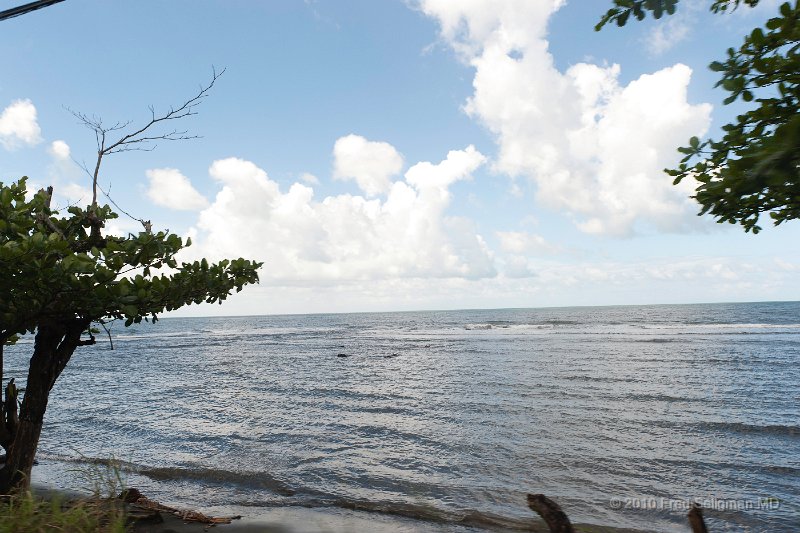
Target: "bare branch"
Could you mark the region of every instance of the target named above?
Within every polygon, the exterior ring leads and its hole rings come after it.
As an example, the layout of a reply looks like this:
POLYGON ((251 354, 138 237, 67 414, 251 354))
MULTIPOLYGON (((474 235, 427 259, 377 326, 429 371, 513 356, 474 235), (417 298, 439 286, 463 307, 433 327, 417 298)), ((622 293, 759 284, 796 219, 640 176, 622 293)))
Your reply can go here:
POLYGON ((173 130, 171 132, 155 136, 144 136, 134 139, 132 139, 123 144, 119 145, 115 148, 110 147, 105 151, 106 155, 119 152, 135 150, 149 151, 153 148, 130 148, 131 145, 142 143, 149 143, 158 140, 174 141, 195 139, 201 137, 196 135, 189 135, 187 130, 181 131, 173 130))
POLYGON ((143 151, 147 152, 152 151, 158 146, 154 145, 149 147, 125 147, 116 149, 110 153, 116 153, 134 151, 143 151))
MULTIPOLYGON (((169 111, 162 115, 156 116, 153 106, 150 106, 151 114, 151 120, 146 124, 137 130, 129 134, 125 135, 115 142, 111 144, 105 149, 108 154, 118 146, 142 141, 142 134, 153 126, 162 122, 180 119, 197 114, 194 109, 201 103, 208 93, 213 87, 217 80, 225 71, 225 69, 218 73, 214 69, 212 73, 212 79, 206 87, 201 86, 200 91, 193 97, 186 101, 178 107, 170 107, 169 111)), ((166 136, 155 136, 154 138, 162 139, 166 136)))
POLYGON ((85 161, 78 161, 74 156, 70 156, 70 159, 80 168, 91 178, 92 176, 91 172, 89 170, 86 165, 85 161))
MULTIPOLYGON (((95 135, 97 148, 97 156, 94 172, 89 172, 85 165, 82 166, 92 178, 92 208, 96 208, 99 172, 103 157, 111 154, 130 151, 151 151, 156 148, 155 141, 176 141, 196 139, 200 137, 195 135, 189 135, 187 130, 181 131, 174 129, 169 132, 161 134, 150 134, 151 129, 165 123, 182 119, 197 114, 195 108, 201 104, 215 84, 218 78, 225 73, 225 68, 218 72, 212 66, 212 79, 206 86, 201 85, 197 94, 185 101, 177 107, 171 106, 168 111, 158 115, 153 106, 148 106, 151 116, 149 121, 134 131, 123 135, 115 140, 110 140, 108 134, 126 129, 132 122, 118 122, 109 127, 104 127, 100 118, 71 110, 67 108, 81 123, 93 131, 95 135)), ((101 189, 112 204, 129 217, 142 223, 147 230, 148 225, 142 220, 132 216, 123 210, 101 189)))
POLYGON ((103 194, 111 203, 114 206, 121 212, 133 220, 135 220, 142 224, 144 228, 147 233, 152 233, 152 226, 151 221, 142 219, 135 217, 120 207, 110 196, 110 188, 108 191, 104 190, 98 186, 103 194))
MULTIPOLYGON (((39 220, 47 226, 50 230, 59 235, 64 239, 66 238, 63 233, 53 222, 50 218, 48 213, 49 212, 45 211, 39 214, 39 220)), ((53 195, 53 187, 51 186, 46 189, 42 189, 38 192, 47 194, 45 206, 49 211, 53 195)))
MULTIPOLYGON (((110 330, 111 328, 106 326, 106 321, 101 319, 97 322, 100 324, 107 334, 110 345, 110 349, 114 351, 114 346, 113 341, 110 330)), ((108 323, 112 325, 115 320, 114 320, 113 319, 108 323)))

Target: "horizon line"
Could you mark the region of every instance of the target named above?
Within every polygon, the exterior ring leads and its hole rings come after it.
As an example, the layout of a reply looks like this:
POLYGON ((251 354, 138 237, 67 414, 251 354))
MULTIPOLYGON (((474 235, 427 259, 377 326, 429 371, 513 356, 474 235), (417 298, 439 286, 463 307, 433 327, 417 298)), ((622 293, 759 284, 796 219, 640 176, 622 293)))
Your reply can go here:
POLYGON ((578 308, 645 307, 689 306, 710 305, 790 303, 800 303, 800 300, 791 299, 787 300, 735 301, 664 303, 630 304, 594 304, 541 306, 533 307, 492 307, 419 309, 376 311, 338 311, 316 312, 296 312, 228 315, 223 314, 195 316, 191 315, 171 315, 159 316, 158 321, 170 318, 188 319, 193 318, 201 319, 214 318, 235 318, 296 316, 334 315, 422 313, 477 311, 527 310, 565 309, 578 308))

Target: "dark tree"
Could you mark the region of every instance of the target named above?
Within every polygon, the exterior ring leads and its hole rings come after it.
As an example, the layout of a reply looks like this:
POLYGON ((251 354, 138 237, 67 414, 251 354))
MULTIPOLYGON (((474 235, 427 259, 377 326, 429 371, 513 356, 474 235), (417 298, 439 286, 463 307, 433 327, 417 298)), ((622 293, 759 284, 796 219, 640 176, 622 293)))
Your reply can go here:
POLYGON ((159 314, 194 303, 221 302, 230 294, 258 281, 257 270, 262 264, 242 259, 226 260, 211 265, 205 260, 179 264, 174 256, 190 243, 173 234, 152 231, 149 222, 142 221, 144 228, 139 234, 120 237, 103 234, 106 221, 117 217, 110 207, 97 202, 98 177, 103 158, 113 153, 136 149, 152 149, 152 141, 186 139, 186 132, 174 130, 157 134, 156 127, 191 115, 219 76, 215 73, 210 85, 201 88, 196 96, 162 114, 151 109, 151 119, 140 128, 120 123, 106 129, 100 120, 77 114, 96 134, 98 145, 97 159, 92 176, 94 196, 91 204, 84 208, 70 207, 64 215, 51 209, 52 187, 26 199, 26 177, 9 184, 0 183, 0 379, 2 375, 2 348, 26 333, 35 335, 23 399, 19 405, 14 380, 9 380, 0 412, 0 444, 7 451, 5 462, 0 469, 0 495, 28 484, 51 390, 77 348, 95 343, 92 324, 120 319, 128 325, 157 319, 159 314))

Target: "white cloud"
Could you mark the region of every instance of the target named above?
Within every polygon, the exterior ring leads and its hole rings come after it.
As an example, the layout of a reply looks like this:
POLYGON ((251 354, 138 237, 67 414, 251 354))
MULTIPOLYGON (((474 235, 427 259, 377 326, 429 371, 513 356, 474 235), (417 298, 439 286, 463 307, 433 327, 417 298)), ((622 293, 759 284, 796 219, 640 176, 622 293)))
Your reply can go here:
POLYGON ((695 21, 702 17, 702 12, 708 10, 707 3, 702 0, 684 0, 680 5, 675 15, 665 16, 661 19, 656 21, 645 34, 644 43, 649 53, 654 56, 661 55, 676 45, 688 38, 695 26, 695 21))
POLYGON ((47 175, 48 181, 54 188, 54 193, 60 205, 69 205, 91 200, 91 191, 75 182, 78 178, 77 173, 78 169, 71 159, 71 150, 68 144, 62 140, 55 140, 48 145, 47 152, 53 158, 47 168, 47 175))
POLYGON ((792 263, 776 257, 774 259, 774 263, 780 270, 791 272, 800 270, 800 264, 792 263))
POLYGON ((402 157, 392 145, 382 142, 369 141, 363 137, 351 134, 340 138, 336 141, 333 152, 334 158, 334 178, 344 180, 355 179, 360 189, 370 198, 388 192, 392 185, 390 178, 400 173, 403 163, 402 157))
POLYGON ((142 231, 142 224, 138 221, 129 219, 125 216, 105 222, 104 234, 123 237, 133 233, 135 235, 142 231))
POLYGON ((657 56, 662 54, 687 38, 690 32, 691 24, 687 18, 680 15, 675 15, 662 21, 653 27, 647 34, 645 40, 645 44, 651 55, 657 56))
POLYGON ((530 260, 526 257, 522 255, 509 255, 503 259, 503 267, 502 272, 505 277, 514 279, 534 277, 536 274, 530 260))
POLYGON ((208 206, 208 200, 195 189, 188 178, 175 169, 168 168, 146 170, 146 174, 149 180, 147 195, 155 204, 177 210, 198 210, 208 206))
POLYGON ((90 204, 92 199, 92 191, 86 187, 80 185, 73 182, 71 182, 64 185, 58 186, 55 192, 61 202, 63 202, 67 205, 75 205, 84 206, 90 204))
POLYGON ((69 145, 65 141, 61 140, 54 140, 50 145, 48 151, 55 159, 60 161, 67 160, 70 158, 71 151, 69 145))
POLYGON ((564 4, 566 0, 500 0, 461 0, 457 2, 450 0, 420 0, 418 6, 427 15, 437 19, 440 23, 442 37, 461 54, 463 59, 470 61, 480 54, 482 48, 498 41, 513 43, 513 49, 523 49, 539 40, 539 36, 544 35, 549 17, 564 4))
POLYGON ((437 165, 426 162, 417 163, 407 171, 405 177, 407 182, 420 190, 435 189, 442 192, 446 192, 449 185, 457 181, 468 178, 471 172, 486 161, 485 157, 476 150, 471 144, 464 150, 456 150, 448 152, 446 159, 437 165))
POLYGON ((196 244, 187 250, 187 258, 204 256, 215 258, 244 256, 266 262, 262 275, 262 282, 277 285, 304 283, 323 284, 384 279, 428 277, 453 277, 478 278, 495 275, 493 256, 470 220, 447 216, 446 211, 450 201, 448 187, 454 182, 465 179, 486 160, 471 145, 465 149, 449 152, 445 160, 437 164, 422 162, 411 167, 403 179, 392 184, 383 200, 345 194, 315 200, 313 188, 296 182, 285 192, 261 169, 251 162, 235 158, 214 161, 209 172, 222 186, 211 206, 201 212, 197 225, 189 232, 196 244))
POLYGON ((48 145, 47 151, 52 158, 46 172, 48 184, 54 187, 54 206, 62 210, 71 205, 85 206, 92 202, 92 190, 78 182, 82 181, 87 182, 86 178, 72 160, 70 147, 64 140, 55 140, 48 145))
POLYGON ((499 148, 495 169, 513 176, 526 176, 537 185, 537 199, 544 205, 568 212, 582 231, 600 234, 629 235, 642 225, 665 231, 684 231, 697 225, 696 206, 689 198, 691 182, 675 188, 661 169, 676 162, 676 148, 693 135, 702 135, 710 125, 710 104, 690 105, 685 98, 692 70, 680 64, 641 76, 624 87, 619 81, 620 67, 580 63, 563 72, 556 69, 545 38, 548 18, 564 3, 559 0, 531 2, 527 0, 471 0, 467 1, 421 0, 420 9, 440 22, 442 37, 475 68, 474 92, 464 107, 468 114, 482 122, 495 134, 499 148))
POLYGON ((309 184, 310 185, 318 185, 320 182, 318 178, 314 175, 309 173, 303 173, 300 177, 299 179, 305 183, 309 184))
POLYGON ((20 144, 33 145, 41 142, 41 131, 37 121, 37 112, 35 107, 30 100, 17 100, 4 109, 0 117, 0 142, 5 148, 9 150, 17 148, 20 144))
POLYGON ((551 256, 564 252, 563 248, 549 242, 540 235, 523 231, 498 231, 494 233, 499 241, 500 249, 506 254, 500 258, 500 270, 503 276, 510 278, 527 278, 537 276, 536 259, 546 255, 551 256))
POLYGON ((496 234, 500 241, 500 246, 503 251, 519 254, 541 251, 550 251, 554 248, 544 238, 539 235, 533 234, 526 232, 504 232, 498 231, 496 234))

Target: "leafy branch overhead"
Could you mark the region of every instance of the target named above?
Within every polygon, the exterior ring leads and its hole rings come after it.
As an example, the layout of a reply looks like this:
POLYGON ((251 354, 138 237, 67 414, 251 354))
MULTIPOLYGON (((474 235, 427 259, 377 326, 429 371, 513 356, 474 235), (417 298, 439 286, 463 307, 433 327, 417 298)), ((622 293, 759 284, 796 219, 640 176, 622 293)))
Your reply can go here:
MULTIPOLYGON (((595 27, 596 32, 600 30, 607 24, 612 22, 621 27, 625 25, 632 16, 642 22, 649 12, 656 20, 665 15, 672 15, 676 12, 679 0, 614 0, 614 7, 608 10, 595 27)), ((752 8, 758 4, 760 0, 714 0, 709 9, 716 14, 736 10, 742 3, 752 8)))
MULTIPOLYGON (((730 94, 723 100, 726 105, 739 101, 757 105, 738 115, 736 121, 722 127, 724 134, 720 140, 692 138, 686 147, 678 148, 684 156, 676 169, 666 169, 676 184, 687 178, 698 181, 694 198, 702 205, 700 214, 710 213, 720 222, 739 223, 748 231, 757 232, 761 229, 758 223, 761 214, 767 212, 775 225, 800 217, 800 83, 800 0, 781 4, 778 14, 750 33, 738 49, 728 48, 726 59, 710 63, 710 69, 722 75, 716 85, 730 94)), ((608 11, 596 28, 613 21, 622 26, 631 15, 641 20, 647 11, 657 18, 664 13, 673 14, 678 0, 657 0, 649 1, 615 0, 615 7, 608 11)), ((711 7, 712 11, 721 12, 734 9, 742 3, 751 7, 757 5, 758 0, 716 0, 711 7)))

